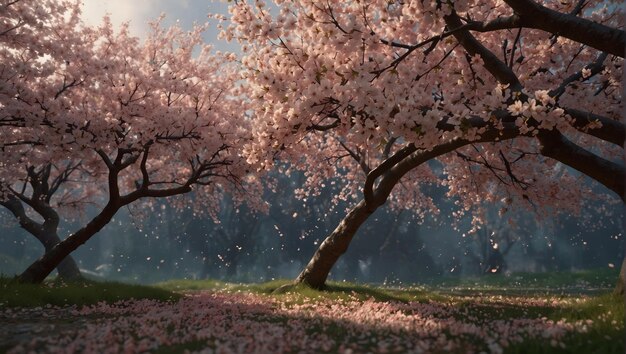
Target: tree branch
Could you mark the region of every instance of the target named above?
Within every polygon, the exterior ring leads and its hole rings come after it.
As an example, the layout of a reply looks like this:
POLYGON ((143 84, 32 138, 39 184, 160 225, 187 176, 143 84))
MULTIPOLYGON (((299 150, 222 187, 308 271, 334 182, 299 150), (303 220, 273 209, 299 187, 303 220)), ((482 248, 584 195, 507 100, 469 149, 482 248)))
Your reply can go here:
POLYGON ((339 141, 340 144, 348 153, 359 165, 364 173, 367 175, 370 171, 371 170, 364 158, 364 156, 357 152, 355 152, 348 147, 341 141, 339 141))
POLYGON ((538 29, 548 32, 553 33, 572 40, 619 57, 624 57, 626 50, 626 35, 624 31, 614 28, 579 17, 574 14, 565 14, 545 7, 531 0, 504 0, 515 12, 520 18, 521 23, 523 27, 538 29))
POLYGON ((43 232, 43 227, 32 219, 27 216, 24 208, 21 202, 14 196, 10 195, 6 200, 0 200, 0 204, 10 211, 18 221, 21 227, 28 232, 35 236, 43 232))
POLYGON ((378 206, 383 204, 385 202, 380 203, 374 199, 374 184, 377 179, 391 169, 395 165, 407 157, 417 149, 413 144, 409 144, 401 149, 385 160, 378 166, 371 171, 367 176, 364 185, 363 190, 365 202, 368 207, 374 209, 378 206))
POLYGON ((550 131, 542 131, 538 136, 541 145, 541 153, 545 156, 550 157, 571 167, 594 179, 614 192, 624 201, 626 196, 625 193, 625 187, 626 175, 624 166, 612 162, 594 154, 570 141, 558 131, 554 130, 550 131))
POLYGON ((427 161, 448 153, 467 145, 474 143, 500 141, 511 139, 525 135, 520 133, 519 128, 512 123, 503 123, 504 128, 502 129, 492 126, 488 129, 476 140, 471 140, 460 138, 449 141, 436 146, 430 150, 420 150, 414 149, 413 152, 399 161, 390 168, 376 188, 374 195, 371 198, 381 205, 385 202, 394 187, 405 174, 427 161))
MULTIPOLYGON (((470 56, 479 55, 483 61, 487 70, 502 84, 508 84, 513 91, 520 92, 523 88, 519 80, 510 68, 488 49, 484 46, 467 30, 455 31, 454 36, 457 40, 470 55, 470 56)), ((453 13, 444 17, 447 25, 451 28, 459 29, 463 27, 461 20, 457 14, 454 11, 453 13)))
MULTIPOLYGON (((584 78, 582 71, 582 69, 566 78, 561 84, 560 86, 552 90, 548 93, 550 97, 554 98, 558 102, 559 98, 565 91, 568 85, 572 83, 580 80, 584 78)), ((606 53, 601 53, 596 60, 585 67, 591 71, 591 77, 601 72, 604 68, 603 63, 609 55, 606 53)))
POLYGON ((565 113, 571 116, 575 120, 572 124, 575 128, 587 134, 619 146, 623 148, 626 138, 626 127, 619 121, 615 120, 589 112, 581 111, 576 109, 564 108, 565 113), (586 128, 589 124, 596 121, 601 123, 602 126, 598 128, 586 128))

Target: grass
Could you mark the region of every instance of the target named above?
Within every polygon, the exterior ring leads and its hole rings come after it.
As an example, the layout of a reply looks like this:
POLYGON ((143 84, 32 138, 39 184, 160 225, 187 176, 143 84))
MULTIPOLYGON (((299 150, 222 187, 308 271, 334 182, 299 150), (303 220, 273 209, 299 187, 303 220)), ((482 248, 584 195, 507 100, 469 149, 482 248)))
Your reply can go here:
POLYGON ((545 341, 534 339, 526 340, 522 343, 508 347, 506 353, 590 353, 623 353, 625 348, 624 337, 624 300, 621 296, 611 293, 590 297, 583 302, 554 307, 544 311, 546 318, 556 321, 563 319, 572 322, 580 320, 590 320, 594 322, 588 326, 588 333, 569 334, 563 341, 564 347, 549 345, 545 341))
POLYGON ((207 347, 208 340, 199 340, 195 341, 191 341, 183 344, 178 344, 167 346, 161 346, 152 353, 156 354, 166 354, 185 353, 197 351, 201 351, 207 347))
POLYGON ((57 281, 52 281, 41 284, 23 284, 17 283, 11 278, 1 277, 0 282, 0 307, 38 307, 48 305, 58 306, 71 305, 79 306, 96 304, 103 301, 109 303, 129 299, 153 299, 162 301, 177 300, 181 295, 170 291, 149 286, 133 285, 114 282, 99 282, 88 280, 75 283, 64 283, 57 281))
POLYGON ((403 288, 390 288, 378 287, 370 285, 345 282, 328 282, 325 290, 316 290, 304 285, 294 285, 287 288, 282 288, 291 284, 291 280, 282 279, 261 283, 239 284, 227 283, 211 280, 173 280, 153 285, 159 288, 176 291, 219 290, 234 292, 245 292, 273 296, 279 298, 284 297, 285 294, 296 295, 301 299, 363 300, 370 299, 381 302, 394 301, 406 303, 414 301, 422 302, 433 301, 443 301, 445 297, 424 289, 415 287, 403 288))
POLYGON ((233 285, 216 280, 209 279, 205 280, 174 279, 154 284, 154 287, 170 291, 186 291, 209 290, 216 290, 225 289, 230 287, 233 285))
POLYGON ((290 286, 285 289, 278 289, 291 283, 291 280, 282 279, 261 283, 237 284, 211 280, 175 280, 154 284, 158 288, 174 291, 218 290, 247 292, 277 296, 286 291, 311 299, 320 298, 341 299, 356 298, 360 300, 371 298, 377 301, 397 301, 401 302, 418 301, 442 301, 451 296, 500 294, 507 295, 528 296, 602 294, 613 288, 620 271, 616 269, 597 269, 575 272, 525 273, 516 273, 509 275, 490 275, 479 277, 453 278, 444 278, 424 285, 401 287, 390 287, 344 282, 329 281, 325 290, 319 291, 300 285, 290 286))
MULTIPOLYGON (((212 280, 172 280, 150 286, 131 285, 119 283, 91 281, 74 284, 65 284, 53 281, 40 285, 18 284, 7 278, 0 278, 0 307, 35 307, 49 305, 90 305, 101 301, 110 302, 133 298, 146 298, 166 301, 179 299, 181 293, 200 290, 238 292, 260 294, 295 303, 307 300, 329 300, 346 301, 371 299, 382 302, 393 301, 405 303, 433 301, 459 307, 459 315, 477 319, 481 322, 519 318, 544 318, 555 321, 564 320, 571 323, 581 320, 593 320, 586 333, 572 333, 563 339, 564 349, 557 342, 555 346, 542 338, 528 338, 522 343, 509 346, 504 353, 624 353, 624 302, 622 297, 609 293, 617 277, 617 270, 598 270, 572 273, 522 274, 488 276, 474 279, 447 279, 437 284, 415 287, 392 288, 342 282, 329 282, 326 290, 320 291, 301 285, 285 287, 291 280, 279 280, 255 284, 235 284, 212 280), (557 304, 548 306, 532 306, 515 303, 516 296, 521 299, 536 298, 558 299, 557 304), (499 292, 507 296, 508 300, 493 304, 499 292), (602 289, 595 292, 585 292, 585 289, 602 289)), ((334 337, 348 335, 340 321, 313 326, 308 331, 322 332, 334 337)), ((199 341, 159 348, 158 353, 171 353, 202 349, 207 341, 199 341)))
MULTIPOLYGON (((448 303, 467 308, 463 316, 477 317, 482 322, 520 318, 544 318, 555 321, 564 320, 571 323, 581 320, 593 320, 586 333, 570 333, 559 343, 552 343, 540 338, 527 338, 523 343, 511 345, 505 349, 505 353, 624 353, 624 299, 611 292, 618 275, 617 270, 593 270, 570 273, 520 273, 507 276, 503 275, 487 276, 479 278, 446 280, 426 287, 391 288, 341 282, 329 282, 326 290, 320 291, 301 285, 288 287, 277 294, 276 290, 290 283, 288 279, 256 284, 232 284, 214 281, 173 280, 155 286, 172 290, 215 290, 256 293, 279 298, 284 297, 286 292, 290 293, 290 302, 297 294, 295 301, 307 299, 359 300, 372 299, 383 302, 388 301, 409 302, 414 301, 425 302, 432 301, 448 303), (545 298, 559 300, 558 305, 546 306, 532 306, 517 304, 513 301, 500 303, 496 307, 480 298, 498 294, 523 298, 545 298)), ((314 331, 320 331, 332 336, 342 336, 344 332, 340 323, 333 323, 308 329, 314 331)))
POLYGON ((592 292, 598 289, 606 289, 614 287, 619 274, 619 269, 604 268, 600 269, 585 270, 572 272, 516 273, 508 275, 500 274, 481 276, 483 277, 457 277, 453 278, 449 277, 436 280, 428 285, 440 288, 449 288, 459 290, 459 288, 465 288, 471 291, 479 290, 490 291, 533 292, 541 291, 554 293, 557 292, 592 292))

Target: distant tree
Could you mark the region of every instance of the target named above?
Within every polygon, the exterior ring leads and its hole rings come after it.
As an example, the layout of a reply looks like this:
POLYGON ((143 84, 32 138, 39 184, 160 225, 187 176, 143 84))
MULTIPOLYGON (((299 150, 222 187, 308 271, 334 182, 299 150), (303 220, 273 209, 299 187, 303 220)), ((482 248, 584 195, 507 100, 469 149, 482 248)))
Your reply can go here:
POLYGON ((240 263, 245 256, 254 257, 252 250, 260 235, 259 231, 262 221, 262 216, 245 206, 238 207, 228 195, 222 201, 222 208, 218 216, 219 224, 203 218, 194 217, 187 212, 180 216, 185 220, 183 228, 183 241, 195 255, 202 260, 201 278, 214 278, 232 281, 236 278, 240 263))
POLYGON ((336 198, 354 200, 354 206, 327 237, 296 281, 321 289, 332 267, 345 251, 359 228, 379 207, 387 203, 393 208, 414 210, 418 215, 438 212, 434 202, 419 189, 427 183, 444 186, 460 207, 453 214, 454 219, 471 212, 475 229, 484 223, 477 211, 482 203, 507 207, 514 215, 516 210, 529 210, 538 215, 579 212, 581 203, 590 198, 604 198, 608 203, 624 201, 625 170, 622 161, 625 131, 622 119, 621 82, 626 41, 621 1, 538 2, 531 0, 497 1, 414 1, 274 2, 279 10, 273 16, 263 1, 236 1, 231 7, 231 24, 221 35, 242 42, 244 74, 253 102, 255 137, 247 150, 251 153, 249 160, 262 168, 270 168, 277 159, 294 163, 292 168, 307 171, 304 189, 311 193, 344 170, 347 174, 345 188, 336 198), (583 184, 574 169, 589 177, 614 194, 598 196, 583 184))
POLYGON ((514 246, 519 243, 529 243, 531 235, 520 224, 524 215, 516 215, 512 221, 512 215, 507 215, 507 209, 503 208, 498 211, 485 208, 485 216, 486 224, 479 230, 463 236, 468 240, 466 254, 472 260, 479 274, 499 274, 505 272, 508 268, 506 257, 514 246))
POLYGON ((391 282, 414 283, 430 279, 440 274, 440 269, 435 263, 422 239, 425 234, 418 223, 413 218, 411 214, 403 210, 397 211, 385 210, 363 227, 362 234, 366 235, 371 238, 370 242, 363 242, 356 244, 354 248, 359 249, 361 256, 371 260, 371 267, 370 281, 385 283, 391 282), (383 236, 376 239, 376 235, 383 236))
MULTIPOLYGON (((201 35, 206 27, 198 26, 187 33, 178 27, 163 28, 159 21, 152 23, 152 31, 143 43, 129 34, 127 24, 116 31, 106 16, 100 27, 87 27, 80 22, 80 2, 60 1, 39 2, 19 0, 0 2, 0 175, 2 199, 14 204, 18 200, 40 213, 37 203, 50 202, 54 193, 84 193, 87 199, 101 208, 95 217, 47 251, 17 278, 24 282, 40 282, 72 252, 102 229, 122 207, 138 201, 184 194, 197 187, 203 191, 193 208, 215 215, 221 193, 227 190, 240 191, 249 173, 239 149, 249 137, 244 102, 238 100, 238 74, 233 64, 234 57, 228 54, 211 54, 211 48, 202 44, 201 35), (42 184, 52 166, 73 166, 71 161, 80 161, 81 171, 90 178, 74 192, 75 184, 62 183, 39 190, 32 173, 40 174, 42 184)), ((182 201, 172 200, 173 206, 182 201)), ((71 182, 68 178, 57 182, 71 182)))

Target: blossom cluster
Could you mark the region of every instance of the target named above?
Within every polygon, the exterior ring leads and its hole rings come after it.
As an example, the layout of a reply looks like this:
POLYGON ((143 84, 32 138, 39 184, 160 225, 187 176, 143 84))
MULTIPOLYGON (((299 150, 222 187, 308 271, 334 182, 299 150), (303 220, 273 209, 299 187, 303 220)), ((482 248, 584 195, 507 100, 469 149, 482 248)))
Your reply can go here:
MULTIPOLYGON (((243 50, 241 78, 247 81, 255 118, 253 143, 245 146, 248 162, 264 169, 275 164, 277 154, 293 168, 306 171, 307 179, 299 195, 319 193, 319 186, 341 174, 343 184, 336 200, 359 199, 365 175, 408 143, 427 151, 453 140, 479 141, 488 130, 469 124, 470 118, 505 129, 501 115, 505 114, 519 134, 515 140, 496 139, 456 149, 464 157, 450 153, 436 158, 446 167, 435 172, 436 163, 410 171, 389 198, 392 208, 414 210, 418 216, 438 213, 438 207, 419 190, 431 184, 442 186, 458 201, 460 211, 479 208, 481 200, 496 201, 505 198, 513 202, 506 209, 525 209, 544 215, 557 211, 577 213, 581 200, 593 196, 568 170, 541 155, 541 146, 534 137, 541 131, 557 130, 581 146, 600 152, 602 156, 620 156, 619 148, 580 134, 601 127, 600 122, 590 120, 586 126, 574 128, 565 108, 576 109, 618 120, 622 109, 620 83, 623 59, 613 57, 606 58, 595 50, 544 31, 530 29, 471 32, 478 42, 497 57, 520 83, 514 87, 492 74, 493 60, 467 50, 454 35, 450 35, 449 17, 454 11, 460 18, 485 23, 512 15, 513 11, 505 1, 452 1, 438 5, 434 2, 329 1, 322 5, 315 1, 286 2, 274 1, 278 11, 269 11, 265 1, 241 1, 231 6, 230 26, 225 26, 222 37, 241 42, 243 50), (601 70, 591 65, 600 60, 601 70), (395 142, 387 152, 385 147, 391 141, 395 142)), ((591 1, 581 15, 603 24, 619 27, 620 10, 609 2, 591 1)), ((574 10, 572 2, 557 3, 544 1, 542 5, 565 14, 574 10)), ((485 222, 477 217, 474 222, 479 224, 485 222)))

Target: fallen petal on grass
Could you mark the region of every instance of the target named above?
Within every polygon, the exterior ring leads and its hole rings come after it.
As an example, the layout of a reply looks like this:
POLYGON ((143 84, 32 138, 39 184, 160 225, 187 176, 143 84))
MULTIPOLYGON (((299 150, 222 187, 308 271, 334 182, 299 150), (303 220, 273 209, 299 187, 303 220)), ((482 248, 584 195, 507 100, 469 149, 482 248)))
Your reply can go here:
POLYGON ((311 296, 296 292, 278 295, 269 295, 243 291, 207 290, 188 293, 178 301, 130 300, 79 307, 6 308, 0 311, 0 321, 23 322, 21 339, 5 348, 8 353, 36 352, 65 353, 77 352, 112 353, 156 352, 249 353, 314 353, 325 352, 358 353, 362 352, 397 353, 451 352, 455 353, 550 352, 557 350, 582 353, 606 342, 603 352, 623 352, 623 341, 608 341, 605 337, 618 338, 624 323, 615 322, 617 317, 623 316, 623 306, 615 296, 583 297, 581 301, 570 298, 494 296, 462 296, 433 301, 380 301, 373 297, 363 298, 356 293, 338 298, 329 293, 311 296), (38 326, 43 318, 52 328, 38 326))

